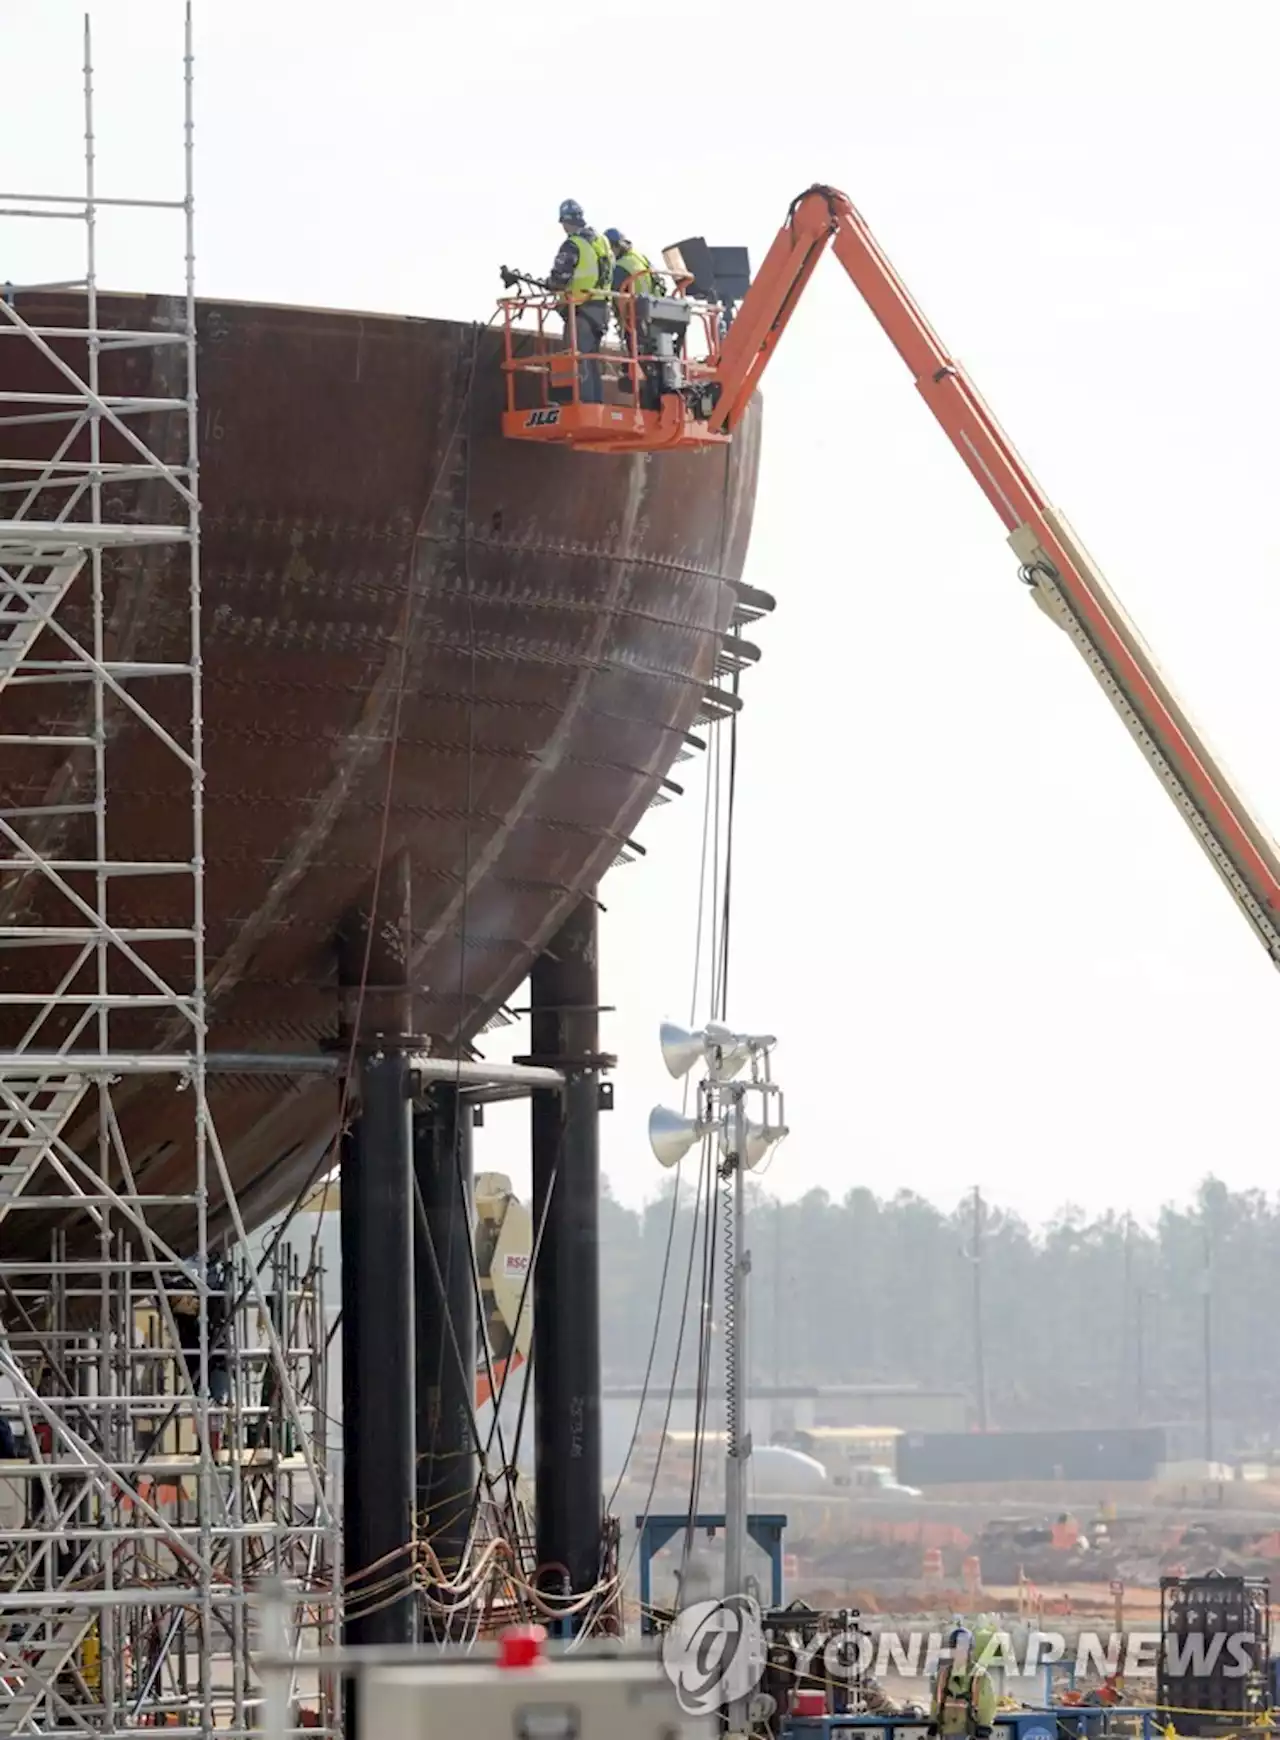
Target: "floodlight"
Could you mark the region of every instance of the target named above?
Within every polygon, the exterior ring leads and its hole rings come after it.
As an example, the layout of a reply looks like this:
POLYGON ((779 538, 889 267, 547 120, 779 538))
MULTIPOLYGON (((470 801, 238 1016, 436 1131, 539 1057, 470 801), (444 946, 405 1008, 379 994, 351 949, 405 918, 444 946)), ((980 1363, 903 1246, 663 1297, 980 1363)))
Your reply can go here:
POLYGON ((716 1081, 731 1082, 752 1058, 771 1049, 777 1042, 775 1036, 738 1033, 717 1022, 708 1022, 703 1032, 707 1051, 708 1069, 716 1081))
POLYGON ((660 1046, 668 1072, 675 1079, 683 1078, 698 1062, 705 1062, 714 1079, 724 1082, 732 1080, 748 1062, 753 1052, 775 1043, 772 1039, 737 1034, 722 1023, 711 1021, 702 1029, 691 1031, 670 1022, 663 1023, 660 1032, 660 1046))
POLYGON ((653 1109, 650 1115, 648 1131, 651 1148, 658 1162, 667 1169, 677 1165, 694 1145, 709 1133, 710 1126, 668 1108, 659 1106, 653 1109))
POLYGON ((710 1021, 704 1030, 709 1070, 715 1079, 722 1082, 731 1081, 740 1072, 750 1059, 751 1047, 748 1040, 720 1023, 710 1021))
POLYGON ((669 1074, 675 1079, 683 1078, 705 1055, 705 1035, 701 1032, 691 1032, 671 1022, 665 1022, 661 1025, 659 1038, 663 1059, 669 1074))
MULTIPOLYGON (((786 1126, 773 1126, 747 1121, 745 1128, 745 1152, 740 1158, 745 1169, 751 1170, 761 1162, 769 1151, 790 1133, 786 1126)), ((733 1118, 726 1119, 721 1135, 721 1149, 726 1156, 733 1155, 733 1118)))

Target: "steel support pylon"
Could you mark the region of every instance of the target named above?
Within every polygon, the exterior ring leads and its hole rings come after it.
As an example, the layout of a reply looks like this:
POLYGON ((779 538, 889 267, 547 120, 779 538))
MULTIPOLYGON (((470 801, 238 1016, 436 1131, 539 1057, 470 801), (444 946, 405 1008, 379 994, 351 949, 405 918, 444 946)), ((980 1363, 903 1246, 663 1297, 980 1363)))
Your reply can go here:
MULTIPOLYGON (((72 282, 6 284, 0 299, 0 1419, 0 1736, 63 1729, 116 1737, 158 1724, 188 1735, 247 1735, 260 1727, 252 1599, 263 1578, 284 1586, 293 1626, 326 1643, 332 1618, 332 1516, 317 1422, 325 1412, 323 1299, 318 1273, 281 1246, 260 1270, 245 1259, 241 1222, 206 1096, 203 767, 192 23, 190 5, 173 16, 185 90, 180 192, 168 200, 104 197, 97 187, 92 42, 84 20, 84 185, 82 194, 0 194, 0 232, 10 278, 43 230, 84 235, 83 269, 72 282), (97 280, 100 227, 145 207, 174 234, 172 296, 139 300, 135 331, 101 324, 97 280), (194 1160, 178 1187, 147 1189, 153 1150, 132 1148, 124 1108, 137 1073, 170 1073, 194 1160), (158 782, 190 792, 188 827, 159 841, 113 802, 117 725, 126 718, 141 734, 158 782), (235 1234, 215 1248, 208 1232, 211 1199, 235 1234), (172 654, 174 622, 185 624, 185 656, 172 654), (151 916, 157 886, 173 919, 151 916), (166 656, 148 653, 163 623, 166 656)), ((335 1714, 322 1686, 295 1684, 292 1694, 331 1730, 335 1714)), ((22 76, 23 31, 15 22, 0 32, 10 76, 22 76)))

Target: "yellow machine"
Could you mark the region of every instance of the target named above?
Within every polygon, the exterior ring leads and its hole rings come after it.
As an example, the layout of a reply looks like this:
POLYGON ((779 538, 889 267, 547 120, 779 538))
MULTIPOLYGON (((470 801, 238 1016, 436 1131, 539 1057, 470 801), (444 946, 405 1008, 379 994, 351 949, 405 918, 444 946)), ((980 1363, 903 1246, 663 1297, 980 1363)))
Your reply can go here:
MULTIPOLYGON (((528 1356, 532 1329, 531 1255, 533 1239, 530 1212, 515 1196, 509 1176, 487 1171, 475 1179, 476 1251, 494 1382, 500 1386, 507 1371, 516 1369, 528 1356)), ((490 1399, 489 1371, 482 1361, 477 1377, 476 1403, 478 1407, 490 1399)))

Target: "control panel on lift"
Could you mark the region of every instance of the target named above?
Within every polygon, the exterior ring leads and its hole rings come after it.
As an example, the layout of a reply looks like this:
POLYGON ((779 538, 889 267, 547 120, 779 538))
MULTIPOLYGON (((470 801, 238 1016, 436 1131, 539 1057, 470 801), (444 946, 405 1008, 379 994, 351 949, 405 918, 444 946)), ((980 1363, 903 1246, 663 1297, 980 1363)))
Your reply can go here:
POLYGON ((562 1646, 553 1654, 534 1627, 504 1635, 496 1650, 440 1657, 429 1663, 369 1669, 360 1677, 359 1732, 373 1740, 532 1740, 712 1740, 717 1728, 712 1717, 690 1717, 683 1711, 656 1655, 611 1650, 606 1654, 562 1646))

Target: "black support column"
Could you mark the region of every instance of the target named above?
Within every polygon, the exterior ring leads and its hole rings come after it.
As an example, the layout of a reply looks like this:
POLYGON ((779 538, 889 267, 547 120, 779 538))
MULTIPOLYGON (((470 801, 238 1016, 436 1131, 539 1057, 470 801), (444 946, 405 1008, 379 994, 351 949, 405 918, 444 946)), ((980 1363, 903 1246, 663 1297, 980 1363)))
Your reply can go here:
POLYGON ((387 1580, 401 1574, 407 1586, 414 1518, 413 1249, 410 1050, 413 1003, 408 989, 409 867, 404 855, 385 864, 376 900, 346 916, 338 941, 344 1050, 354 1045, 358 1072, 348 1091, 359 1115, 343 1140, 341 1173, 342 1327, 344 1501, 345 1642, 351 1646, 414 1642, 417 1601, 410 1591, 388 1602, 387 1580))
MULTIPOLYGON (((532 969, 531 984, 531 1061, 564 1069, 567 1079, 563 1092, 536 1091, 532 1097, 533 1225, 542 1229, 533 1280, 533 1378, 536 1422, 537 1549, 539 1564, 564 1566, 572 1594, 595 1587, 600 1569, 602 1505, 599 1290, 599 1085, 597 905, 585 897, 532 969)), ((563 1592, 563 1571, 545 1577, 547 1592, 563 1592)))
POLYGON ((419 1199, 415 1206, 415 1316, 417 1503, 420 1521, 445 1572, 456 1575, 469 1534, 477 1472, 476 1448, 473 1428, 477 1337, 477 1315, 471 1251, 473 1211, 473 1111, 454 1085, 436 1085, 413 1119, 414 1169, 419 1199))

